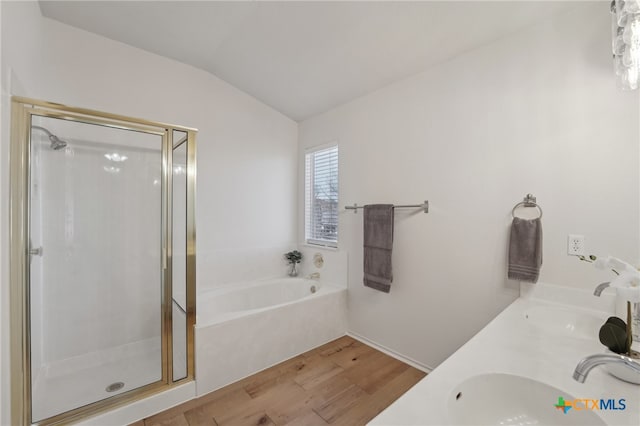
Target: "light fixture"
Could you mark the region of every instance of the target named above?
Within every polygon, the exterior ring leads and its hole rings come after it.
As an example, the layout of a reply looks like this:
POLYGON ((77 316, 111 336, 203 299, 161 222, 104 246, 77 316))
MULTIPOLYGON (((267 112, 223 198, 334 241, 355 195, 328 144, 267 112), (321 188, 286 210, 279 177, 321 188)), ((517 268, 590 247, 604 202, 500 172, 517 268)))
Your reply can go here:
POLYGON ((613 0, 611 4, 612 28, 612 45, 614 68, 618 87, 623 90, 633 90, 638 89, 640 81, 640 0, 613 0))
POLYGON ((116 152, 112 153, 108 153, 104 155, 104 157, 111 161, 118 162, 123 162, 127 160, 128 158, 127 156, 118 154, 119 153, 116 152))

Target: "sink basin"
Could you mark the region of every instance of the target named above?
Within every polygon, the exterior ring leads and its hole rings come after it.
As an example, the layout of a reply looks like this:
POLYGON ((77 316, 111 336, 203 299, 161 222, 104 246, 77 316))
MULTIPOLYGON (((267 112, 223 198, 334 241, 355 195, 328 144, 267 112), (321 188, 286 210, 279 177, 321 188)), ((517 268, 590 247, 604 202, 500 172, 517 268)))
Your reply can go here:
POLYGON ((598 315, 588 311, 583 310, 552 306, 539 306, 527 310, 524 315, 524 319, 532 326, 537 328, 546 333, 568 337, 572 337, 597 340, 600 328, 604 323, 607 317, 598 315))
POLYGON ((604 421, 592 411, 584 409, 580 410, 569 409, 565 414, 564 410, 556 408, 559 397, 563 397, 565 401, 572 401, 577 398, 556 388, 534 380, 518 376, 506 374, 485 374, 472 377, 459 384, 448 398, 448 413, 452 425, 573 425, 577 426, 596 425, 606 425, 604 421))

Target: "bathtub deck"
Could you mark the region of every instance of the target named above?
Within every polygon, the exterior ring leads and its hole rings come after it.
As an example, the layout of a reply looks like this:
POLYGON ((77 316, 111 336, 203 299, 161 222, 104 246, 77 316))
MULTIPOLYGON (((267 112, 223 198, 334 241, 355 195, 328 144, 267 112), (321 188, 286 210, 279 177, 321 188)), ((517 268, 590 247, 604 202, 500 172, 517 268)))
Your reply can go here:
POLYGON ((134 426, 189 426, 296 425, 303 426, 326 425, 364 425, 425 376, 425 373, 397 360, 350 337, 345 336, 218 390, 138 422, 134 426))

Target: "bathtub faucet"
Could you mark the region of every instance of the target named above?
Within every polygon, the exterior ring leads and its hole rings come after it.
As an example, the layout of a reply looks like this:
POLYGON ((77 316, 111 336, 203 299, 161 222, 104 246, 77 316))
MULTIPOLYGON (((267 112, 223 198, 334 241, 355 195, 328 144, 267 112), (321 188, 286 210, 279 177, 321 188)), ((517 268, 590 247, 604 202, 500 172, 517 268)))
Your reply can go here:
POLYGON ((318 272, 314 272, 308 276, 308 279, 315 280, 319 280, 320 278, 320 273, 318 272))

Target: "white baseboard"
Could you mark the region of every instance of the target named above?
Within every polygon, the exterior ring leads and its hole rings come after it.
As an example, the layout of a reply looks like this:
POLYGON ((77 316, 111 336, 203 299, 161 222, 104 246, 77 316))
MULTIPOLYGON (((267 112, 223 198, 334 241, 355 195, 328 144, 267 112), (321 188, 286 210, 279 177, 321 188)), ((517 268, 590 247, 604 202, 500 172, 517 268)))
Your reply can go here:
POLYGON ((348 331, 347 335, 368 345, 373 347, 378 350, 411 366, 426 373, 430 373, 434 369, 427 365, 417 361, 409 357, 403 355, 395 351, 369 339, 354 332, 348 331))

